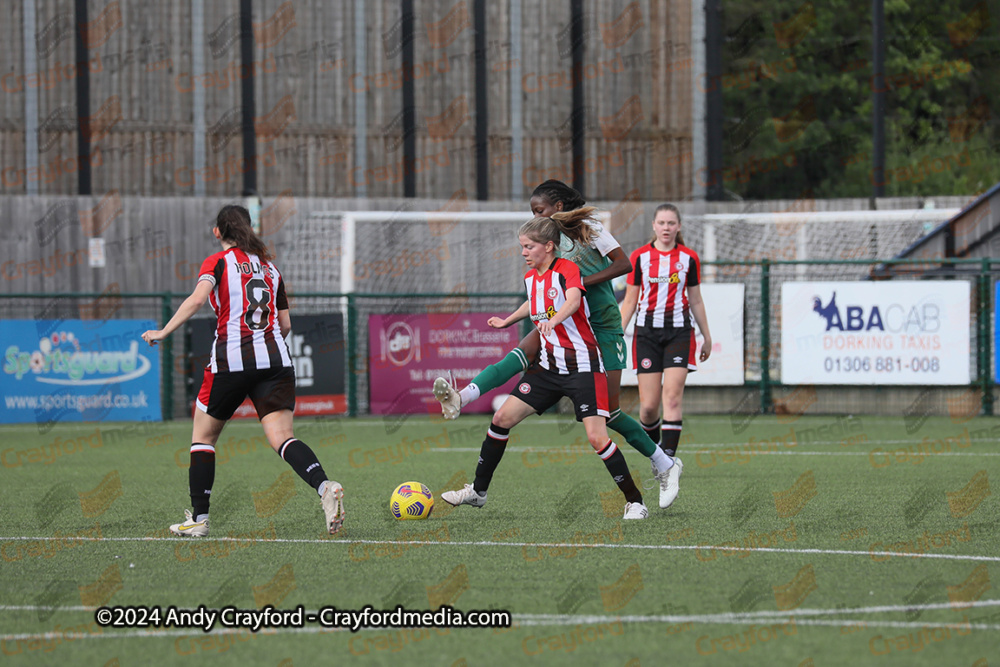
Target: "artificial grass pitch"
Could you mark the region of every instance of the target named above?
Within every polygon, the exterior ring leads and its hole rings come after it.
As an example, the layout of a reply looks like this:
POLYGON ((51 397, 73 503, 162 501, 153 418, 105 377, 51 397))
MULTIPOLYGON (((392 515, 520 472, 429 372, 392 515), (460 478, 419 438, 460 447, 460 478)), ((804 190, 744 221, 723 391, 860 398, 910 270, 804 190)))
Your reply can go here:
MULTIPOLYGON (((42 434, 35 425, 0 427, 3 592, 0 596, 0 655, 12 664, 188 664, 197 657, 217 664, 396 663, 403 660, 439 665, 550 664, 791 664, 972 664, 995 655, 1000 631, 1000 599, 992 580, 1000 574, 1000 520, 990 484, 1000 477, 994 420, 932 418, 919 422, 883 417, 763 417, 740 421, 727 416, 687 416, 679 454, 685 464, 680 497, 670 510, 657 508, 658 489, 644 490, 649 519, 622 522, 623 499, 577 424, 564 415, 530 419, 515 429, 483 509, 447 506, 439 493, 471 482, 488 417, 463 417, 453 423, 421 418, 299 420, 295 434, 315 450, 327 473, 345 486, 346 523, 339 536, 325 535, 319 497, 270 450, 256 421, 233 421, 219 439, 209 538, 179 540, 166 531, 188 508, 187 469, 190 423, 60 425, 42 434), (98 627, 93 608, 103 605, 264 608, 411 609, 510 610, 515 624, 509 628, 371 628, 353 632, 307 623, 303 629, 248 630, 98 627), (397 483, 420 481, 435 491, 434 513, 425 521, 397 521, 389 515, 389 496, 397 483)), ((648 461, 625 444, 622 449, 640 486, 652 482, 648 461)))

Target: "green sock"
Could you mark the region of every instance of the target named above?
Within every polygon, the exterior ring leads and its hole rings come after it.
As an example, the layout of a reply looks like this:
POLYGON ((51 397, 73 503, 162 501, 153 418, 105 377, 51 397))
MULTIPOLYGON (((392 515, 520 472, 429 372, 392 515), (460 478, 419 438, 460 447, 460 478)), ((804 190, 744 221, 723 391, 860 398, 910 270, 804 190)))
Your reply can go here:
POLYGON ((637 421, 619 410, 615 410, 607 422, 607 426, 625 437, 629 445, 647 457, 651 457, 657 448, 657 444, 653 441, 637 421))
POLYGON ((517 374, 527 370, 529 363, 523 351, 519 348, 515 348, 510 352, 499 362, 486 367, 483 371, 473 378, 472 382, 478 386, 480 394, 484 394, 502 385, 517 374))

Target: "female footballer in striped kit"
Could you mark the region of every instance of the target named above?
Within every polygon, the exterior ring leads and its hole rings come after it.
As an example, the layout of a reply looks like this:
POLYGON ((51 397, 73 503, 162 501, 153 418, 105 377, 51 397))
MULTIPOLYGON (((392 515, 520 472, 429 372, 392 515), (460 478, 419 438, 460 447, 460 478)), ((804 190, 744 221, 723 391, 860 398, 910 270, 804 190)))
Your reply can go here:
MULTIPOLYGON (((655 445, 659 438, 651 439, 638 423, 619 407, 621 371, 626 367, 626 356, 619 308, 610 281, 618 276, 627 274, 632 268, 627 257, 616 240, 599 222, 589 215, 557 220, 561 234, 557 247, 557 256, 570 260, 579 267, 587 293, 591 325, 600 347, 608 381, 609 417, 607 427, 622 435, 629 445, 651 460, 653 475, 660 487, 659 506, 668 508, 678 496, 682 466, 678 466, 655 445)), ((456 391, 445 378, 436 378, 433 388, 434 395, 442 404, 442 410, 446 419, 454 419, 459 415, 462 407, 523 371, 537 358, 541 345, 537 330, 532 330, 503 360, 484 369, 462 391, 456 391)), ((536 187, 530 200, 531 212, 538 217, 552 217, 559 213, 577 210, 585 207, 585 201, 579 192, 559 180, 548 180, 536 187)))
POLYGON ((253 232, 247 208, 229 205, 221 208, 212 231, 223 250, 208 257, 201 266, 196 288, 162 330, 147 330, 141 338, 152 346, 167 337, 198 311, 208 299, 217 317, 215 339, 196 403, 190 457, 189 480, 192 511, 185 510, 185 522, 169 526, 172 533, 183 536, 202 537, 209 535, 209 501, 215 475, 215 446, 225 424, 249 394, 271 447, 320 495, 329 534, 337 534, 344 520, 343 491, 341 484, 329 480, 311 448, 294 436, 295 376, 291 358, 283 336, 290 332, 291 323, 284 283, 264 242, 253 232))
POLYGON ((696 346, 692 317, 705 339, 698 358, 704 363, 712 352, 712 342, 700 288, 700 262, 696 253, 682 244, 680 211, 671 204, 662 204, 656 210, 653 223, 654 240, 632 252, 633 271, 628 275, 626 293, 621 309, 623 329, 637 312, 637 319, 633 341, 633 363, 636 369, 640 396, 640 420, 643 427, 669 456, 675 456, 682 430, 682 397, 687 374, 697 369, 695 354, 696 346), (661 425, 659 414, 661 404, 663 412, 661 425))
POLYGON ((529 316, 540 334, 541 346, 538 358, 525 372, 516 390, 495 413, 482 446, 474 483, 442 494, 442 499, 455 506, 466 504, 478 507, 485 505, 488 487, 504 453, 510 430, 532 413, 541 414, 565 395, 573 401, 577 420, 582 421, 591 445, 601 458, 626 499, 624 519, 645 519, 648 513, 622 454, 608 436, 606 421, 609 416, 608 386, 599 345, 589 320, 590 314, 579 269, 573 262, 555 256, 561 233, 558 222, 572 224, 586 219, 594 209, 587 207, 553 215, 554 219, 537 217, 522 225, 519 234, 523 257, 530 268, 524 277, 527 300, 518 310, 504 319, 493 317, 488 322, 493 328, 504 328, 529 316))

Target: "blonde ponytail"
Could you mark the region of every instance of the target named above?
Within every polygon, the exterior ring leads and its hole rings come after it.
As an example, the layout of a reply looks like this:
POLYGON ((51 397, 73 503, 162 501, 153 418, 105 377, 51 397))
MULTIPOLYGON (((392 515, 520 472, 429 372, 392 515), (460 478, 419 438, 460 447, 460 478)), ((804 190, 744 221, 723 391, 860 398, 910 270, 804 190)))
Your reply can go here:
POLYGON ((570 239, 582 245, 589 245, 595 234, 593 228, 586 222, 593 219, 592 214, 597 208, 589 205, 583 207, 555 213, 550 218, 556 222, 561 232, 570 239))

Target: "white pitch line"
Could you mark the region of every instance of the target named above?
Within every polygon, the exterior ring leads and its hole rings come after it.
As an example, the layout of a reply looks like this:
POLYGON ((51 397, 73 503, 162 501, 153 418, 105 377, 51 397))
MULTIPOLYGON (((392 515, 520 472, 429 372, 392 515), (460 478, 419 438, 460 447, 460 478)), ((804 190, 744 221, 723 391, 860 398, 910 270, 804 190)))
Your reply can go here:
MULTIPOLYGON (((827 456, 870 456, 873 452, 834 452, 808 450, 786 451, 748 451, 738 450, 736 454, 752 458, 756 456, 769 455, 804 455, 827 456)), ((540 448, 536 447, 515 447, 505 447, 505 452, 536 453, 554 452, 563 454, 576 452, 582 455, 590 453, 592 449, 557 447, 540 448)), ((913 455, 923 455, 927 458, 945 456, 994 457, 1000 456, 1000 452, 961 452, 919 453, 913 455)), ((482 448, 460 447, 440 447, 427 450, 434 453, 479 453, 482 448)), ((684 454, 685 458, 701 453, 714 455, 714 452, 688 448, 684 454)), ((889 455, 893 454, 893 450, 882 450, 881 454, 889 455)), ((717 445, 728 447, 739 447, 739 445, 717 445)), ((702 447, 707 445, 698 445, 702 447)))
MULTIPOLYGON (((640 616, 513 614, 514 630, 518 627, 572 626, 616 623, 641 624, 645 623, 664 624, 694 623, 710 625, 742 625, 760 619, 732 618, 723 618, 719 615, 670 615, 640 616)), ((225 628, 204 633, 196 629, 152 630, 139 630, 130 632, 70 633, 51 632, 38 634, 14 634, 0 635, 0 641, 10 642, 15 641, 56 640, 158 638, 217 635, 251 634, 246 628, 225 628)), ((796 625, 813 626, 855 626, 861 629, 878 628, 935 628, 989 630, 994 631, 1000 630, 1000 625, 962 622, 874 621, 859 619, 822 619, 798 618, 794 610, 782 613, 781 618, 795 618, 796 625)), ((309 626, 298 628, 269 628, 260 630, 257 634, 261 636, 284 634, 313 634, 337 632, 347 632, 348 628, 330 628, 319 626, 309 626)), ((363 628, 358 631, 398 631, 405 628, 363 628)), ((493 629, 489 627, 470 627, 463 629, 480 630, 493 629)), ((918 610, 919 606, 906 609, 918 610)))
MULTIPOLYGON (((336 421, 341 419, 345 422, 362 426, 385 426, 389 422, 403 422, 412 419, 436 425, 446 423, 453 424, 479 422, 488 424, 491 413, 479 413, 472 415, 462 415, 462 421, 445 420, 440 415, 420 412, 401 419, 404 415, 364 416, 351 418, 337 417, 330 419, 317 418, 316 422, 336 421)), ((776 428, 793 427, 801 418, 803 426, 815 421, 825 426, 834 421, 835 417, 828 418, 818 415, 803 415, 791 421, 779 422, 773 416, 753 415, 753 419, 742 431, 752 430, 758 426, 764 428, 776 428), (757 417, 761 417, 761 423, 754 427, 757 417)), ((530 418, 524 423, 533 424, 573 424, 575 429, 578 425, 573 414, 567 413, 559 417, 548 417, 530 418)), ((732 416, 728 415, 696 415, 689 417, 693 423, 727 424, 732 425, 732 416)), ((860 421, 884 422, 887 416, 873 414, 849 415, 860 421)), ((960 425, 943 415, 935 415, 930 419, 949 420, 948 425, 953 426, 960 425)), ((903 418, 897 417, 901 420, 894 425, 900 428, 906 427, 903 418)), ((976 416, 961 424, 980 419, 985 420, 989 418, 976 416)), ((303 424, 311 423, 303 419, 303 424)), ((840 415, 846 418, 848 415, 840 415)))
MULTIPOLYGON (((814 548, 794 549, 767 547, 742 547, 727 545, 673 545, 612 543, 606 544, 551 543, 498 542, 490 541, 422 541, 387 540, 340 540, 279 538, 275 539, 251 539, 254 544, 278 543, 283 544, 329 544, 352 545, 356 544, 430 546, 473 546, 535 548, 586 549, 624 549, 682 551, 712 550, 791 554, 844 555, 872 557, 876 556, 982 562, 1000 562, 1000 556, 988 556, 848 550, 831 550, 814 548)), ((0 537, 0 541, 59 541, 92 542, 203 542, 211 541, 226 542, 246 542, 248 538, 228 537, 215 538, 207 537, 194 538, 190 537, 45 537, 8 536, 0 537)))
MULTIPOLYGON (((911 445, 923 442, 913 439, 874 440, 844 445, 843 440, 822 440, 810 441, 805 444, 820 446, 848 446, 911 445)), ((711 448, 744 447, 747 443, 739 442, 713 442, 711 443, 684 443, 685 449, 695 452, 697 448, 711 448)), ((353 426, 385 426, 381 420, 359 420, 355 417, 355 421, 345 422, 353 426)), ((0 430, 10 430, 17 431, 34 429, 34 425, 11 424, 0 426, 0 430)), ((299 428, 305 432, 320 429, 327 422, 312 423, 305 421, 299 428)), ((513 451, 558 449, 566 445, 558 445, 550 447, 518 448, 508 447, 506 451, 513 451)), ((968 443, 995 443, 995 439, 985 438, 969 438, 968 443)), ((438 448, 430 451, 479 451, 479 449, 463 448, 438 448)), ((561 424, 566 422, 550 419, 540 419, 530 423, 561 424)), ((967 453, 955 453, 950 455, 965 455, 1000 456, 1000 453, 971 454, 967 453)), ((766 437, 757 438, 762 445, 771 442, 766 437)), ((65 423, 66 427, 76 427, 79 423, 65 423)), ((158 422, 165 428, 169 427, 168 422, 158 422)), ((569 435, 577 430, 574 424, 574 429, 563 435, 569 435)), ((483 425, 484 436, 488 424, 483 425)), ((935 456, 949 455, 945 453, 939 453, 935 456)), ((343 433, 342 429, 338 428, 337 433, 343 433)), ((775 434, 775 438, 781 437, 781 434, 775 434)), ((113 428, 128 428, 125 426, 113 428)), ((849 434, 844 439, 850 439, 849 434)), ((439 423, 432 423, 433 427, 439 423)))
MULTIPOLYGON (((190 636, 203 637, 211 635, 231 635, 238 634, 252 636, 269 636, 281 634, 311 634, 341 632, 349 632, 348 628, 330 628, 314 626, 299 628, 272 628, 262 629, 255 633, 245 628, 234 628, 214 629, 206 633, 197 628, 172 630, 139 630, 130 632, 68 633, 51 632, 39 634, 22 634, 0 635, 0 641, 64 640, 69 641, 75 641, 83 639, 113 639, 185 637, 190 636)), ((378 628, 366 628, 363 630, 374 630, 378 628)), ((399 629, 391 628, 390 631, 399 629)))
POLYGON ((828 620, 816 619, 796 619, 796 625, 811 626, 856 626, 856 629, 882 628, 927 629, 945 628, 957 630, 981 630, 996 631, 1000 630, 1000 624, 962 623, 942 623, 891 621, 867 621, 856 619, 828 620))
MULTIPOLYGON (((481 423, 484 429, 489 425, 490 413, 464 415, 465 419, 459 422, 443 419, 440 415, 421 414, 354 417, 341 416, 332 418, 312 417, 302 418, 300 428, 314 428, 330 424, 355 426, 356 427, 391 426, 396 427, 412 419, 421 424, 433 426, 481 423)), ((153 422, 109 422, 103 425, 106 429, 133 428, 138 424, 150 428, 189 428, 185 420, 153 422)), ((544 417, 528 420, 526 424, 565 425, 572 425, 574 430, 579 427, 573 415, 567 414, 562 418, 544 417)), ((701 415, 690 417, 692 423, 703 424, 732 424, 732 418, 727 415, 701 415)), ((778 423, 772 418, 763 420, 761 424, 753 426, 754 419, 742 432, 754 431, 757 427, 779 429, 786 427, 794 428, 795 422, 778 423)), ((59 421, 49 427, 43 435, 56 430, 66 430, 79 429, 84 422, 68 421, 59 421)), ((10 431, 39 431, 38 423, 30 423, 4 424, 1 430, 10 431)), ((802 424, 803 428, 809 425, 811 420, 819 421, 822 425, 814 428, 821 428, 829 425, 830 421, 818 416, 803 416, 805 420, 802 424)), ((858 420, 884 421, 885 415, 853 415, 858 420)), ((901 428, 905 426, 902 420, 895 425, 901 428)), ((975 416, 973 419, 986 419, 975 416)), ((955 422, 948 422, 954 427, 955 422)))
MULTIPOLYGON (((820 440, 804 442, 803 445, 815 445, 820 446, 825 445, 858 448, 856 447, 899 444, 921 444, 922 440, 911 439, 907 440, 877 440, 873 439, 845 444, 843 440, 820 440)), ((778 444, 763 438, 753 443, 745 442, 682 443, 685 449, 695 450, 701 448, 732 447, 767 447, 772 445, 776 447, 787 447, 783 442, 778 444)), ((984 443, 995 444, 995 439, 968 439, 968 443, 984 443)), ((791 447, 801 446, 797 444, 791 447)))
MULTIPOLYGON (((439 417, 426 418, 424 414, 411 416, 417 423, 423 426, 437 427, 444 426, 482 427, 484 432, 489 425, 490 414, 470 416, 466 421, 446 421, 439 417)), ((411 420, 409 418, 400 420, 372 417, 357 417, 343 420, 344 425, 362 427, 380 427, 393 426, 396 431, 411 420)), ((583 431, 580 425, 571 414, 562 419, 546 417, 526 420, 524 425, 571 425, 569 432, 583 431)), ((748 426, 741 434, 752 435, 758 430, 779 430, 786 427, 794 429, 797 425, 792 422, 782 424, 772 421, 754 426, 748 426)), ((727 417, 696 417, 690 418, 693 424, 728 424, 732 421, 727 417)), ((819 425, 813 427, 808 420, 799 425, 802 430, 829 427, 830 421, 817 418, 819 425)), ((885 416, 875 415, 863 415, 856 418, 867 419, 881 423, 885 421, 885 416)), ((310 423, 323 424, 327 421, 310 422, 303 420, 301 428, 308 428, 310 423)), ((888 425, 903 430, 905 425, 901 422, 888 425)), ((989 438, 971 440, 973 442, 993 442, 989 438)), ((907 443, 913 440, 896 440, 887 442, 907 443)), ((960 425, 949 422, 947 426, 952 427, 960 425)), ((774 437, 780 437, 782 433, 776 433, 774 437)))
MULTIPOLYGON (((996 607, 1000 606, 1000 599, 989 599, 957 603, 932 603, 909 605, 889 605, 843 608, 809 608, 782 610, 765 610, 742 612, 726 612, 706 614, 677 614, 638 616, 584 616, 596 619, 600 622, 608 619, 625 621, 632 618, 647 620, 661 620, 665 622, 702 621, 714 620, 737 622, 770 618, 779 618, 817 616, 835 616, 855 614, 876 614, 920 611, 955 610, 996 607)), ((94 612, 100 607, 77 605, 58 606, 46 605, 0 605, 0 611, 50 611, 94 612)), ((525 614, 513 614, 515 619, 523 619, 541 621, 580 617, 563 614, 525 614)), ((304 614, 318 614, 320 609, 304 609, 304 614)), ((199 609, 177 607, 178 611, 196 611, 199 609)), ((208 611, 218 611, 220 608, 208 608, 208 611)))
MULTIPOLYGON (((781 610, 765 610, 746 612, 725 612, 713 614, 691 615, 668 615, 648 617, 664 619, 668 622, 704 621, 724 621, 736 623, 773 618, 806 617, 813 616, 835 616, 855 614, 876 614, 910 612, 914 611, 957 610, 972 608, 984 608, 1000 606, 1000 599, 990 599, 958 604, 948 603, 934 603, 911 605, 889 605, 865 607, 824 609, 816 608, 781 610), (685 619, 680 621, 674 619, 685 619)), ((563 614, 535 614, 527 615, 540 620, 562 618, 563 614)), ((623 621, 629 617, 620 617, 623 621)))
MULTIPOLYGON (((568 618, 554 618, 541 620, 525 619, 516 613, 512 619, 520 626, 533 626, 603 624, 618 622, 627 623, 650 623, 673 624, 687 623, 713 625, 759 625, 763 619, 755 618, 731 620, 689 616, 654 616, 650 617, 638 616, 580 616, 568 618)), ((831 626, 836 627, 855 626, 861 629, 882 628, 936 628, 988 630, 996 631, 1000 629, 1000 624, 964 623, 966 622, 873 621, 861 619, 816 619, 795 617, 795 624, 806 626, 831 626)), ((795 615, 790 612, 785 612, 781 619, 790 618, 795 615)))
MULTIPOLYGON (((917 441, 880 441, 871 440, 862 442, 845 444, 840 441, 812 441, 798 445, 772 445, 766 441, 749 444, 745 442, 733 442, 681 443, 682 450, 687 453, 703 450, 723 448, 737 448, 743 451, 776 451, 782 449, 796 450, 804 446, 838 446, 855 450, 862 447, 896 444, 918 444, 917 441)), ((567 444, 562 445, 542 446, 522 446, 526 449, 531 448, 540 450, 569 448, 567 444)), ((617 440, 621 440, 622 444, 627 444, 623 439, 611 438, 617 440)), ((584 449, 577 444, 576 449, 584 449)), ((450 449, 452 448, 438 447, 438 449, 450 449)))
POLYGON ((0 605, 0 611, 69 611, 73 612, 92 611, 96 611, 97 607, 74 605, 61 606, 55 605, 0 605))

